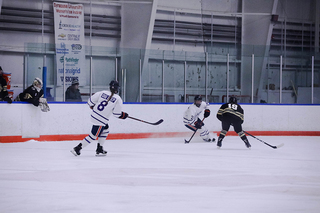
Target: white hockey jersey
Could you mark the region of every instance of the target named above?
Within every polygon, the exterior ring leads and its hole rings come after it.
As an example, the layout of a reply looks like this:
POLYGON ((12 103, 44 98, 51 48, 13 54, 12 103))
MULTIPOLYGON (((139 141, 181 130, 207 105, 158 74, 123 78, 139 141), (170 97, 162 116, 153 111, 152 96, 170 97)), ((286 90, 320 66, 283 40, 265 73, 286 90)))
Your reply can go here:
POLYGON ((194 104, 190 105, 186 111, 184 112, 183 121, 185 125, 192 124, 198 119, 200 114, 206 109, 208 109, 209 104, 203 101, 202 100, 200 107, 198 107, 194 104))
POLYGON ((93 109, 91 115, 91 122, 95 125, 97 125, 102 126, 107 124, 112 113, 115 117, 118 117, 122 115, 122 106, 123 102, 120 96, 116 94, 115 93, 107 103, 107 99, 111 96, 111 92, 106 90, 105 91, 101 91, 96 93, 90 97, 87 103, 91 108, 93 105, 93 109))

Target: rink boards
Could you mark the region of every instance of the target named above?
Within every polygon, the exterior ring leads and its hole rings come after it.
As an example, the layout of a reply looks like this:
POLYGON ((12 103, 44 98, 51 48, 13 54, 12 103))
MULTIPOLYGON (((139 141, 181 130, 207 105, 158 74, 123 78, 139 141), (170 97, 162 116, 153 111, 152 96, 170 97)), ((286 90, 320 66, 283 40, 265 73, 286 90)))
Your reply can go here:
MULTIPOLYGON (((1 117, 0 142, 21 142, 33 139, 41 141, 79 140, 88 134, 91 128, 90 117, 90 109, 86 103, 49 103, 51 111, 44 113, 38 108, 30 104, 22 103, 14 103, 12 104, 0 103, 1 117)), ((244 112, 245 121, 243 125, 244 130, 249 131, 253 134, 260 135, 279 135, 288 136, 292 135, 303 136, 320 136, 320 128, 318 124, 320 119, 320 105, 289 105, 267 104, 242 104, 244 112)), ((157 137, 181 137, 190 135, 190 133, 183 124, 183 113, 190 104, 171 104, 161 103, 147 104, 127 103, 123 105, 123 111, 127 112, 130 116, 151 122, 155 122, 162 118, 165 121, 159 125, 151 125, 131 119, 124 120, 111 117, 109 122, 110 132, 108 139, 127 139, 157 137)), ((216 119, 216 114, 221 104, 210 104, 211 115, 205 120, 205 124, 212 134, 217 134, 221 129, 220 121, 216 119)), ((229 134, 234 134, 231 130, 229 134)))

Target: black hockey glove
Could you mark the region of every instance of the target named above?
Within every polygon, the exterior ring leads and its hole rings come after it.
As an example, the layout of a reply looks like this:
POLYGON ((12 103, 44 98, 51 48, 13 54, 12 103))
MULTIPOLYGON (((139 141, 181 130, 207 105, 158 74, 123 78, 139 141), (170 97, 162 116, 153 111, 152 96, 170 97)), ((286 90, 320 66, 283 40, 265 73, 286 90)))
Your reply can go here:
POLYGON ((124 112, 122 112, 121 116, 118 117, 121 119, 126 119, 128 116, 128 114, 124 112))
POLYGON ((194 124, 197 129, 201 129, 202 126, 204 126, 204 124, 199 118, 194 124))
POLYGON ((210 110, 209 109, 205 109, 204 114, 204 118, 210 117, 209 116, 210 114, 210 110))

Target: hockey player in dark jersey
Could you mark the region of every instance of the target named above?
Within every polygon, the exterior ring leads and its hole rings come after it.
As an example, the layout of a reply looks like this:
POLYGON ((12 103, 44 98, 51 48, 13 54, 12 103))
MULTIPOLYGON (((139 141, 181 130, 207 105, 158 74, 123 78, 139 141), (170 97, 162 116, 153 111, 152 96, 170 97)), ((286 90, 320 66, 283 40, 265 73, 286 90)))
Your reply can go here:
POLYGON ((32 85, 30 86, 21 93, 15 98, 15 101, 19 101, 31 103, 35 106, 40 106, 41 110, 44 112, 50 111, 50 109, 45 98, 43 98, 44 93, 42 87, 43 84, 41 79, 39 78, 35 78, 32 85))
POLYGON ((244 142, 246 146, 249 150, 251 146, 245 134, 242 130, 242 124, 244 121, 244 112, 240 105, 238 103, 237 105, 237 100, 234 96, 229 98, 229 103, 226 103, 222 105, 218 111, 217 116, 217 117, 222 123, 222 129, 219 136, 217 144, 217 148, 220 148, 222 145, 222 141, 225 136, 227 133, 231 125, 234 127, 234 130, 240 137, 244 142))
POLYGON ((43 95, 44 94, 42 88, 42 80, 36 77, 32 85, 27 88, 21 93, 16 97, 15 101, 21 101, 31 103, 35 106, 39 106, 40 100, 40 99, 43 95))

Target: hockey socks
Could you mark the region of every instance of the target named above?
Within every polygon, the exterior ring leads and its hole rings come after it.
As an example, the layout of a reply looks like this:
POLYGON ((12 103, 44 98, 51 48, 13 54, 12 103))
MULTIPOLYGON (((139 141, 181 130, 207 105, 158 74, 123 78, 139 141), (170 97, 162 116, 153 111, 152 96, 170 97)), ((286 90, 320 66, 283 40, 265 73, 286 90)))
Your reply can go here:
POLYGON ((246 136, 243 131, 239 132, 238 134, 240 137, 244 142, 246 146, 246 147, 250 149, 251 145, 248 140, 246 136))
POLYGON ((220 133, 217 144, 217 146, 219 149, 222 145, 222 141, 227 133, 227 131, 226 130, 222 130, 220 133))

